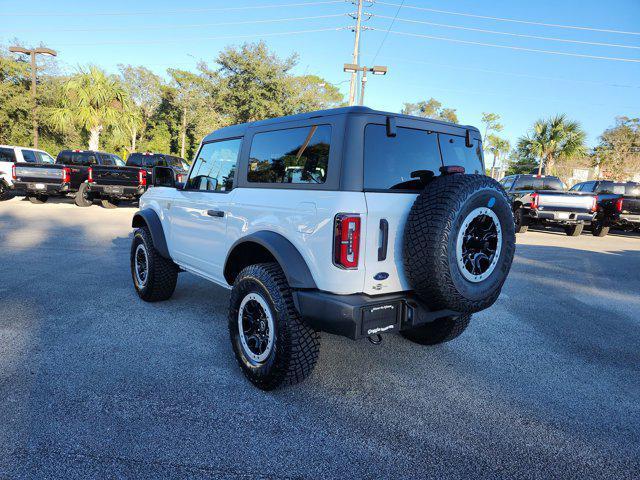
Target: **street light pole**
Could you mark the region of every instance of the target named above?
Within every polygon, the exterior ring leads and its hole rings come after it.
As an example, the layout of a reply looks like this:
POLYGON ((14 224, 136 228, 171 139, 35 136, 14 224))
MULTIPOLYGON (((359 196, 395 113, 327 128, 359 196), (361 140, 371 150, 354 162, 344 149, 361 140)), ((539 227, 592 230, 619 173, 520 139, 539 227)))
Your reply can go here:
POLYGON ((34 148, 38 149, 38 141, 39 137, 38 132, 37 109, 36 82, 36 71, 37 67, 36 60, 36 55, 41 54, 54 56, 58 55, 55 51, 44 47, 40 47, 33 49, 28 49, 17 46, 13 46, 8 49, 13 53, 18 53, 30 55, 31 71, 31 86, 32 108, 33 141, 34 148))
POLYGON ((385 75, 388 71, 388 67, 384 66, 376 66, 372 67, 360 66, 356 64, 344 64, 343 71, 350 73, 353 75, 361 71, 363 75, 361 82, 361 91, 360 95, 359 104, 361 107, 364 103, 364 98, 365 90, 367 79, 367 72, 371 72, 375 75, 385 75))
POLYGON ((364 67, 362 68, 363 74, 361 81, 361 91, 360 95, 359 104, 361 106, 363 106, 364 102, 365 86, 366 86, 367 78, 367 69, 368 68, 364 67))

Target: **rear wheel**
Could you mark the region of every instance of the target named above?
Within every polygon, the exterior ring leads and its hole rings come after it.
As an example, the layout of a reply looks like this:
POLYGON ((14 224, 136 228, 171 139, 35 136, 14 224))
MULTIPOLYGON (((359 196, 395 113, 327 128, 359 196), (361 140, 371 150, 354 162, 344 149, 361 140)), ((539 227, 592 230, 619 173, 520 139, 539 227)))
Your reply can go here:
POLYGON ((584 224, 582 223, 576 223, 578 224, 564 226, 564 229, 567 235, 573 237, 580 236, 584 228, 584 224))
POLYGON ((409 330, 401 331, 401 335, 413 342, 423 345, 434 345, 450 341, 461 335, 468 326, 471 319, 471 315, 466 315, 462 316, 441 318, 427 324, 409 330))
POLYGON ((318 358, 320 342, 319 333, 304 323, 294 306, 291 291, 283 272, 277 263, 265 263, 248 266, 238 274, 231 294, 228 325, 232 345, 236 359, 247 379, 257 387, 263 390, 271 390, 281 386, 298 383, 310 375, 314 368, 318 358))
POLYGON ((77 206, 82 207, 88 207, 93 204, 93 200, 92 196, 88 192, 88 187, 86 183, 82 183, 79 187, 78 192, 76 192, 74 201, 77 206))
POLYGON ((527 219, 524 215, 523 208, 519 208, 514 212, 515 232, 518 234, 527 232, 529 227, 528 224, 527 219))
POLYGON ((604 237, 608 235, 610 228, 609 226, 604 226, 604 224, 600 221, 593 221, 591 225, 591 227, 592 235, 598 237, 604 237))
POLYGON ((12 192, 7 185, 3 180, 0 180, 0 201, 5 200, 7 200, 13 197, 12 192))
POLYGON ((34 195, 28 195, 28 197, 27 197, 31 203, 36 204, 41 204, 45 203, 48 199, 47 195, 40 194, 36 194, 34 195))
POLYGON ((102 207, 105 208, 109 209, 113 209, 117 208, 119 204, 119 200, 108 198, 102 198, 101 201, 102 207))
POLYGON ((147 228, 139 228, 134 233, 130 256, 131 270, 134 286, 138 295, 147 302, 152 302, 166 300, 171 297, 175 289, 179 270, 173 261, 164 257, 155 249, 152 237, 147 228))

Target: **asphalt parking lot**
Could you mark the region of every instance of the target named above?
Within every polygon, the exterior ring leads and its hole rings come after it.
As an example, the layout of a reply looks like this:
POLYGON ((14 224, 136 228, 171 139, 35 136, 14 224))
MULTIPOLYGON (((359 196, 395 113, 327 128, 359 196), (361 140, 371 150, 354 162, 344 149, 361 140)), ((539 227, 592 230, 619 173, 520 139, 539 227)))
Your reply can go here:
POLYGON ((77 208, 69 200, 37 205, 15 199, 0 205, 0 478, 373 478, 638 478, 640 467, 640 236, 625 233, 597 239, 587 233, 572 239, 562 233, 533 231, 519 237, 514 269, 496 306, 475 316, 470 329, 456 341, 436 347, 421 347, 396 336, 387 336, 381 346, 324 335, 319 364, 306 383, 268 394, 251 387, 235 364, 226 329, 227 292, 190 274, 182 274, 172 301, 150 305, 139 301, 131 285, 129 270, 130 220, 135 209, 77 208))

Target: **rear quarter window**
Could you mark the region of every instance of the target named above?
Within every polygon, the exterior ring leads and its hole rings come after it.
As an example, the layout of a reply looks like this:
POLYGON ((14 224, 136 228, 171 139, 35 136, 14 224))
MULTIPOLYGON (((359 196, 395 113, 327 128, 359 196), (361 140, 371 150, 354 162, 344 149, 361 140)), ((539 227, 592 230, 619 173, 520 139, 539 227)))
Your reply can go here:
POLYGON ((443 162, 445 166, 461 166, 465 168, 465 173, 474 174, 480 174, 484 175, 482 157, 482 152, 481 143, 477 140, 473 140, 473 147, 467 147, 465 137, 445 134, 439 134, 443 162))
POLYGON ((424 130, 398 127, 396 137, 389 137, 386 133, 386 125, 369 124, 365 128, 364 165, 364 189, 371 191, 389 190, 400 191, 417 191, 425 188, 419 178, 412 178, 412 172, 425 171, 431 171, 436 176, 440 175, 440 168, 442 164, 438 144, 437 134, 424 130))
POLYGON ((16 161, 15 153, 13 149, 7 148, 0 148, 0 162, 8 162, 15 163, 16 161))
POLYGON ((37 163, 36 153, 32 150, 22 150, 22 155, 25 162, 32 163, 37 163))

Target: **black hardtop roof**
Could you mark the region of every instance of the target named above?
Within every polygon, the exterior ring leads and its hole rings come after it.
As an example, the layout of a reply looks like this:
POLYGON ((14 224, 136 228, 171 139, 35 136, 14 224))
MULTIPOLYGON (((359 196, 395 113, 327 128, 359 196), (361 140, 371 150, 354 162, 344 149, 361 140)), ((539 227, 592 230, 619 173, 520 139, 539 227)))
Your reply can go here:
POLYGON ((248 128, 267 125, 275 125, 288 122, 339 115, 360 114, 366 114, 390 116, 415 119, 431 123, 446 125, 454 125, 465 129, 469 129, 480 133, 476 127, 456 124, 449 122, 422 117, 418 117, 399 113, 381 111, 362 106, 350 106, 316 111, 262 120, 224 127, 214 131, 205 137, 204 142, 226 138, 239 137, 244 136, 248 128))

